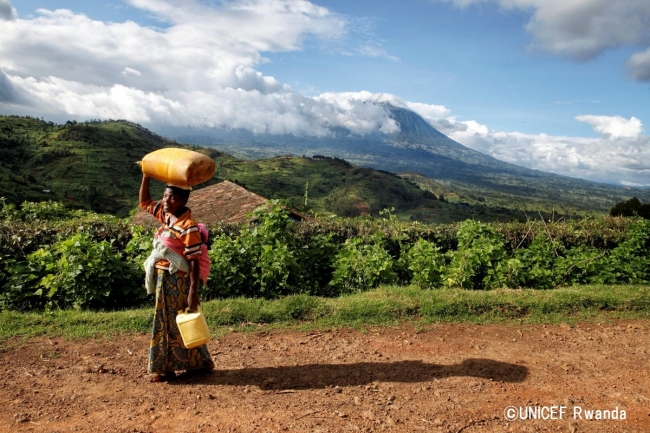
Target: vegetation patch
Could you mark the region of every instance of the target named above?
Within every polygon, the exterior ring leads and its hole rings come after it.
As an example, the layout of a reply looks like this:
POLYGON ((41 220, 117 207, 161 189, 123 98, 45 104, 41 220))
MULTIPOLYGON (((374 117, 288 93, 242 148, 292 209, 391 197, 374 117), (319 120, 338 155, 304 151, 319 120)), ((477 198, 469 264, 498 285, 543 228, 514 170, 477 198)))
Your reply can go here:
MULTIPOLYGON (((399 221, 389 210, 378 219, 363 217, 352 219, 315 219, 299 224, 291 223, 280 204, 272 201, 250 215, 253 224, 211 226, 209 253, 212 265, 207 285, 201 289, 203 299, 246 297, 272 299, 289 295, 306 295, 332 297, 363 292, 385 284, 415 285, 423 289, 461 288, 471 291, 488 291, 501 288, 529 288, 547 290, 569 285, 596 284, 647 284, 650 279, 650 220, 606 217, 562 222, 531 221, 524 223, 488 224, 470 220, 454 225, 427 225, 399 221)), ((60 203, 24 203, 20 208, 6 203, 0 210, 0 308, 22 310, 67 308, 109 310, 141 305, 145 298, 142 264, 151 250, 152 232, 116 218, 83 211, 67 211, 60 203)), ((297 307, 292 317, 312 314, 297 307)), ((237 307, 233 304, 231 314, 237 316, 237 307)), ((266 312, 260 311, 262 322, 266 312)))
MULTIPOLYGON (((498 323, 509 322, 558 323, 579 320, 609 320, 615 317, 628 318, 650 318, 650 286, 626 285, 587 285, 559 288, 551 291, 502 289, 490 291, 469 291, 461 289, 426 290, 415 286, 386 286, 370 291, 334 298, 327 298, 304 295, 293 295, 273 300, 254 298, 238 298, 206 301, 201 304, 212 332, 217 335, 228 330, 259 330, 261 326, 287 327, 308 325, 313 328, 383 326, 406 322, 420 323, 457 322, 498 323)), ((88 338, 107 337, 127 333, 149 333, 152 325, 153 310, 149 307, 108 312, 96 312, 70 309, 32 312, 0 311, 0 341, 44 335, 71 338, 88 338)))

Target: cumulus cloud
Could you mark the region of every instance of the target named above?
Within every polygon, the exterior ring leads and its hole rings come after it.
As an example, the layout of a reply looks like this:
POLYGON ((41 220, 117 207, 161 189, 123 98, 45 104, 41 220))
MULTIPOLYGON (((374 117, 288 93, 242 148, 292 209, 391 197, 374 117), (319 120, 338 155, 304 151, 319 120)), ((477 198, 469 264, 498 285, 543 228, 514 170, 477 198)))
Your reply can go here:
POLYGON ((626 63, 626 67, 627 67, 632 77, 633 78, 638 81, 650 81, 650 47, 644 52, 635 53, 630 57, 626 63))
MULTIPOLYGON (((273 77, 265 75, 255 68, 264 61, 263 53, 300 50, 306 38, 335 41, 349 36, 349 21, 305 0, 234 0, 210 3, 198 0, 128 0, 131 5, 157 17, 162 27, 145 27, 134 22, 112 23, 95 20, 69 10, 39 10, 34 17, 20 18, 6 0, 0 0, 0 111, 36 115, 63 115, 67 118, 122 118, 150 125, 242 128, 258 133, 289 134, 319 136, 331 134, 331 127, 342 127, 358 134, 398 131, 399 127, 381 104, 388 103, 415 111, 436 128, 463 144, 503 160, 532 168, 596 180, 634 184, 648 184, 650 162, 650 141, 639 119, 585 115, 575 118, 592 126, 601 136, 595 139, 495 132, 475 121, 459 121, 446 107, 407 101, 390 94, 374 94, 369 92, 325 93, 315 97, 304 96, 273 77)), ((390 58, 372 38, 372 25, 358 51, 371 47, 366 54, 390 58)), ((631 58, 631 70, 639 72, 650 61, 640 54, 631 58)), ((539 11, 546 10, 540 0, 525 0, 539 11)), ((512 7, 522 7, 524 0, 508 0, 512 7)), ((540 13, 537 22, 545 23, 545 15, 540 13)), ((579 3, 592 3, 597 0, 583 0, 579 3)))
POLYGON ((166 91, 179 88, 209 91, 213 86, 240 88, 268 93, 280 90, 283 86, 271 77, 266 77, 252 69, 262 61, 261 51, 289 51, 298 49, 302 38, 309 35, 326 38, 335 37, 343 32, 344 22, 309 2, 298 0, 275 1, 267 0, 230 2, 222 9, 209 7, 195 0, 182 3, 164 0, 132 0, 133 5, 153 14, 169 23, 168 27, 157 29, 142 26, 130 21, 123 23, 108 23, 95 20, 68 10, 51 11, 40 9, 34 19, 20 19, 4 24, 0 37, 0 67, 10 74, 20 76, 44 77, 55 71, 58 77, 66 80, 96 85, 119 84, 136 87, 145 91, 166 91), (139 71, 146 80, 130 81, 133 74, 120 74, 128 68, 139 71))
MULTIPOLYGON (((4 25, 0 37, 0 69, 6 73, 1 83, 5 102, 19 90, 33 105, 23 110, 50 113, 66 113, 76 117, 123 118, 148 124, 185 125, 250 129, 255 132, 286 133, 321 136, 331 133, 330 127, 344 127, 357 134, 377 131, 392 132, 398 127, 383 108, 352 98, 346 101, 326 96, 308 98, 294 91, 287 85, 254 69, 264 60, 262 53, 300 50, 303 39, 311 37, 335 41, 346 35, 348 23, 343 18, 305 0, 233 0, 217 6, 196 0, 181 2, 170 0, 128 0, 131 5, 155 16, 164 26, 160 28, 145 27, 134 22, 117 23, 98 21, 66 9, 53 10, 39 9, 35 18, 16 19, 4 25)), ((375 55, 389 57, 376 45, 375 55)))
MULTIPOLYGON (((627 0, 623 1, 601 0, 439 0, 453 3, 460 7, 465 7, 478 3, 494 3, 505 9, 517 9, 532 13, 526 28, 533 38, 531 48, 543 50, 558 55, 582 61, 590 60, 607 50, 623 46, 650 47, 650 2, 646 0, 627 0)), ((650 81, 650 53, 646 51, 631 56, 627 63, 630 74, 634 79, 641 81, 650 81)))
POLYGON ((598 138, 589 138, 525 134, 516 132, 502 132, 492 131, 486 126, 473 121, 451 122, 456 124, 450 128, 441 130, 453 139, 468 147, 488 154, 498 159, 528 168, 596 181, 627 185, 650 186, 650 136, 644 135, 642 123, 636 118, 625 119, 619 116, 585 116, 577 116, 576 120, 588 123, 602 136, 598 138), (458 127, 457 123, 464 124, 464 128, 458 127))
POLYGON ((135 69, 127 67, 126 66, 122 72, 122 75, 126 75, 131 74, 138 76, 142 76, 142 73, 139 71, 135 69))
POLYGON ((444 106, 410 102, 387 93, 373 94, 369 92, 347 92, 343 93, 321 95, 321 98, 336 102, 339 106, 345 107, 351 101, 376 104, 389 103, 396 106, 409 109, 417 113, 437 129, 454 140, 470 148, 490 155, 500 160, 533 169, 601 182, 605 182, 631 186, 650 186, 650 136, 645 135, 642 122, 634 117, 584 115, 575 117, 577 121, 589 124, 601 137, 593 138, 550 136, 546 134, 525 134, 517 132, 504 132, 492 131, 488 127, 473 120, 460 121, 444 106))
POLYGON ((636 139, 643 131, 643 127, 641 121, 635 117, 628 119, 626 119, 620 116, 606 116, 586 115, 576 116, 576 120, 586 123, 592 126, 594 130, 606 138, 623 138, 636 139))
POLYGON ((16 12, 14 8, 13 8, 8 0, 0 0, 0 21, 12 21, 16 19, 16 12))
POLYGON ((9 104, 14 104, 18 103, 22 100, 19 95, 8 76, 0 70, 0 104, 4 103, 9 104))

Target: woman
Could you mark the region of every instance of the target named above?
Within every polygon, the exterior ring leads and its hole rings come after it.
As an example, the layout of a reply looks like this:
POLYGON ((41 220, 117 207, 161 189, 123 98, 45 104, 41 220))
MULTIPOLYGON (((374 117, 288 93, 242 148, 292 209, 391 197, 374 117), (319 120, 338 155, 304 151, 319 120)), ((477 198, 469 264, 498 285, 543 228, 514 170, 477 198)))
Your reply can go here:
POLYGON ((158 382, 174 378, 177 371, 184 370, 190 372, 209 372, 215 369, 206 345, 191 349, 185 348, 176 323, 177 312, 187 309, 195 312, 200 304, 198 294, 199 280, 207 278, 207 250, 203 245, 201 231, 191 216, 191 211, 186 206, 191 190, 167 184, 161 202, 154 202, 151 198, 149 187, 150 179, 147 175, 143 175, 139 196, 140 207, 150 213, 162 223, 154 241, 154 251, 148 260, 155 269, 156 278, 155 282, 156 304, 152 339, 150 345, 148 373, 152 382, 158 382))

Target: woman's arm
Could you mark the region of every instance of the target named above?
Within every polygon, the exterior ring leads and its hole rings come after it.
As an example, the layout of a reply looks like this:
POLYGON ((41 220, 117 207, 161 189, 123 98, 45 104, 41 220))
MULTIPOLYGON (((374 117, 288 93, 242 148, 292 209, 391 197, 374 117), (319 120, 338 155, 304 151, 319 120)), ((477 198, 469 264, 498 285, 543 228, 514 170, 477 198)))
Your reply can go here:
POLYGON ((139 203, 142 203, 147 201, 151 199, 150 190, 150 177, 146 175, 143 173, 139 194, 139 203))
POLYGON ((190 273, 189 271, 190 286, 188 294, 188 307, 190 311, 197 311, 200 304, 198 294, 198 290, 200 278, 200 268, 198 260, 189 260, 190 273))

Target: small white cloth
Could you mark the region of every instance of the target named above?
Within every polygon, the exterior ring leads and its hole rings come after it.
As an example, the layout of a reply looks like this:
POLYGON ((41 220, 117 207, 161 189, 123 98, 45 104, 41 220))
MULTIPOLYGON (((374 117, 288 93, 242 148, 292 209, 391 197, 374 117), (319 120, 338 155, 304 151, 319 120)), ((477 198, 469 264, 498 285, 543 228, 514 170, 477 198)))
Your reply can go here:
POLYGON ((169 272, 173 274, 180 270, 189 274, 189 262, 182 256, 172 250, 159 240, 154 237, 153 244, 153 250, 143 265, 145 272, 145 287, 149 295, 155 293, 156 285, 156 263, 161 260, 165 259, 169 261, 169 272))

